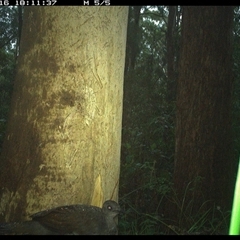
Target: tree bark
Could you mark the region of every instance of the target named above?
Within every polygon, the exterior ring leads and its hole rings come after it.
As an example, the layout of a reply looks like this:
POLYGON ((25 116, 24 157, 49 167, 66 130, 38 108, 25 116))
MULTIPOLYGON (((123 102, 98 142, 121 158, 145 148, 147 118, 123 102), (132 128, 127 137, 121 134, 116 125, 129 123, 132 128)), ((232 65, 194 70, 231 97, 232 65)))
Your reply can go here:
POLYGON ((125 75, 130 72, 134 70, 139 49, 140 36, 139 25, 140 15, 142 6, 132 6, 129 11, 128 27, 127 42, 127 50, 125 65, 125 75))
POLYGON ((180 60, 177 99, 176 138, 174 184, 176 190, 180 201, 191 210, 192 215, 198 211, 210 200, 212 207, 214 203, 222 209, 229 209, 231 205, 234 182, 234 173, 233 166, 235 163, 233 158, 231 128, 231 105, 232 83, 233 78, 232 69, 232 45, 231 41, 233 17, 233 7, 202 6, 200 7, 183 7, 182 40, 180 60))
POLYGON ((1 220, 25 220, 26 216, 41 210, 61 205, 81 203, 99 206, 107 199, 117 200, 119 175, 122 114, 123 83, 128 7, 123 7, 51 7, 29 7, 24 10, 24 16, 18 69, 15 83, 9 122, 2 151, 0 171, 0 204, 1 220))
POLYGON ((167 61, 167 79, 168 77, 167 86, 167 100, 170 102, 175 100, 176 87, 176 74, 175 63, 176 65, 175 56, 175 45, 174 38, 175 34, 176 14, 176 6, 169 6, 169 11, 167 29, 166 40, 167 38, 167 57, 166 55, 167 61))

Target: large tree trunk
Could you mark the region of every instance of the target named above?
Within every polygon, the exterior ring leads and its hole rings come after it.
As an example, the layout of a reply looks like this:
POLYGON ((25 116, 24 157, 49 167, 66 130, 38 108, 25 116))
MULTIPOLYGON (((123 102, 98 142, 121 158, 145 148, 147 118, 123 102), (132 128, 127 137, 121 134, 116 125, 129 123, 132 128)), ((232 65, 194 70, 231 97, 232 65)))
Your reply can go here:
POLYGON ((136 60, 139 50, 140 34, 139 23, 141 10, 142 6, 132 6, 129 10, 128 28, 127 41, 127 47, 126 45, 127 51, 125 65, 125 75, 130 72, 134 70, 136 62, 136 60))
POLYGON ((36 211, 60 205, 82 203, 100 206, 105 199, 117 199, 120 161, 120 154, 124 65, 128 7, 29 7, 24 10, 24 15, 19 62, 7 132, 2 152, 0 183, 0 210, 2 220, 23 220, 26 216, 36 211))
POLYGON ((167 51, 166 55, 167 61, 167 79, 168 77, 167 86, 167 99, 171 104, 171 101, 175 101, 176 78, 176 74, 175 67, 176 61, 175 57, 176 55, 174 50, 175 50, 175 41, 176 16, 177 6, 169 6, 169 11, 167 29, 166 39, 167 41, 167 51))
POLYGON ((231 124, 231 101, 232 81, 233 77, 232 73, 231 42, 233 15, 233 7, 206 7, 183 7, 182 40, 178 84, 176 130, 176 147, 174 183, 179 199, 192 214, 196 212, 205 205, 207 206, 206 201, 211 200, 211 207, 214 203, 222 209, 229 209, 232 201, 233 183, 234 172, 232 167, 234 163, 232 147, 231 124))

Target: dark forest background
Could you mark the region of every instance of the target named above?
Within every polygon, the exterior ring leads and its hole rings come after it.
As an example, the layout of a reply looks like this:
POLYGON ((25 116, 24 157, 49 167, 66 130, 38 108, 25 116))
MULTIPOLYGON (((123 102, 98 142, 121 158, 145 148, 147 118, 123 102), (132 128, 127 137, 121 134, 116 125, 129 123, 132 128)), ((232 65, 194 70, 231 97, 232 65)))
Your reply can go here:
MULTIPOLYGON (((229 226, 229 220, 231 208, 223 208, 217 204, 201 211, 189 211, 190 202, 186 207, 183 198, 179 199, 174 190, 174 168, 176 136, 177 82, 179 75, 179 67, 180 61, 182 20, 183 8, 179 6, 131 6, 129 10, 128 28, 124 85, 124 100, 122 134, 121 161, 121 170, 119 196, 120 205, 124 208, 125 214, 119 218, 119 234, 222 234, 226 234, 229 226), (178 213, 176 219, 170 215, 172 204, 178 207, 173 211, 178 213)), ((0 7, 0 147, 3 142, 14 81, 15 69, 17 63, 21 30, 23 7, 0 7)), ((240 115, 240 16, 239 7, 235 7, 234 11, 232 43, 233 47, 233 67, 234 79, 232 87, 231 110, 231 122, 232 132, 231 139, 233 143, 232 158, 233 165, 238 162, 240 147, 240 127, 239 123, 240 115)), ((184 190, 193 192, 198 190, 199 185, 195 184, 184 190)), ((235 181, 234 169, 231 174, 235 181)), ((210 35, 218 34, 211 30, 210 35)), ((227 21, 223 14, 222 19, 227 21)), ((206 17, 205 22, 210 21, 206 17)), ((202 181, 198 177, 196 181, 202 181)), ((219 90, 216 86, 215 91, 219 90)))

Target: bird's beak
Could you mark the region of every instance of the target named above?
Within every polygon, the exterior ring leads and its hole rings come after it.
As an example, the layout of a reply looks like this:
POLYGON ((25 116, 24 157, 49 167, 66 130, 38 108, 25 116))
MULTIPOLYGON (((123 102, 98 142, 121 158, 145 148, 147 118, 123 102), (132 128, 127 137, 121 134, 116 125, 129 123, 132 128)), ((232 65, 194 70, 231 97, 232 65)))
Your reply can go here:
POLYGON ((121 209, 118 211, 120 215, 125 214, 125 211, 121 209))

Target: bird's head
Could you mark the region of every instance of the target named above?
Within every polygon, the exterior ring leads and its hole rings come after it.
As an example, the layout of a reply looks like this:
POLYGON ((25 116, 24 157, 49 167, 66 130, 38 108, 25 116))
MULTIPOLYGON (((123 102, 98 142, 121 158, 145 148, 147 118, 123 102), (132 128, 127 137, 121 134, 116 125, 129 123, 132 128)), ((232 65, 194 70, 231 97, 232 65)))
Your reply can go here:
POLYGON ((122 212, 120 207, 118 203, 114 201, 110 200, 106 200, 108 201, 105 201, 102 208, 104 213, 108 215, 109 216, 114 217, 118 215, 118 214, 122 212))

